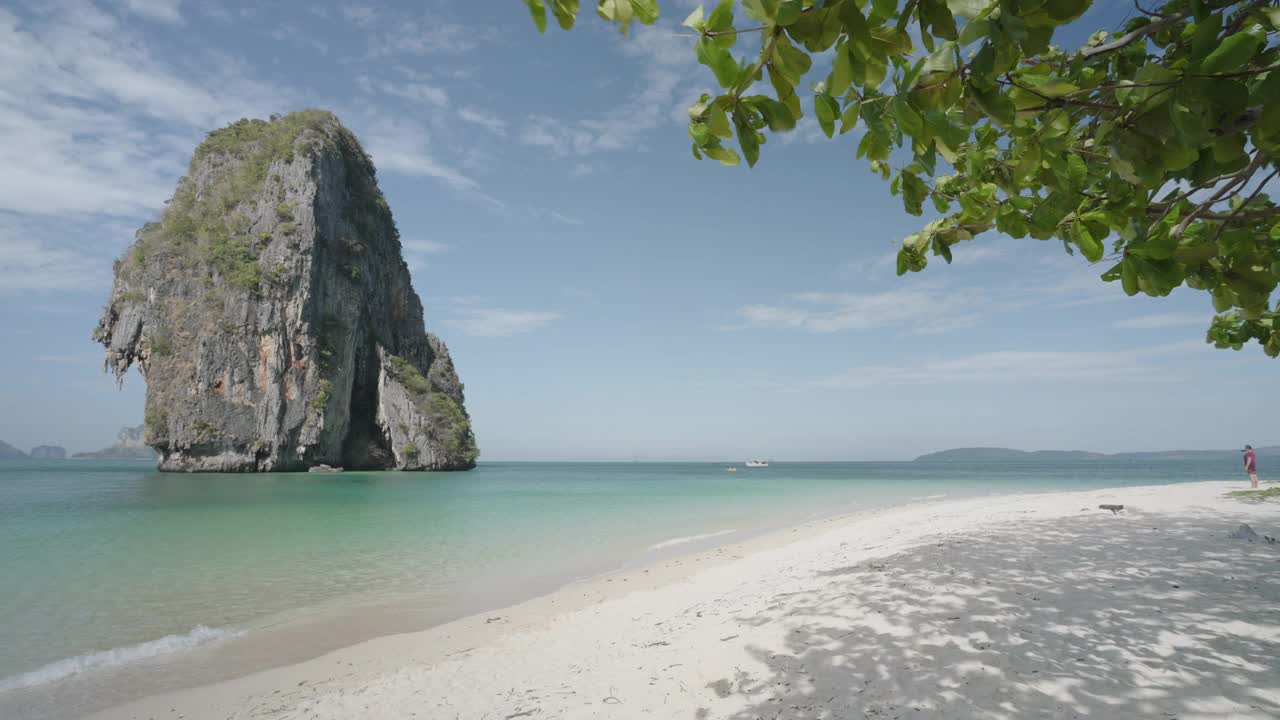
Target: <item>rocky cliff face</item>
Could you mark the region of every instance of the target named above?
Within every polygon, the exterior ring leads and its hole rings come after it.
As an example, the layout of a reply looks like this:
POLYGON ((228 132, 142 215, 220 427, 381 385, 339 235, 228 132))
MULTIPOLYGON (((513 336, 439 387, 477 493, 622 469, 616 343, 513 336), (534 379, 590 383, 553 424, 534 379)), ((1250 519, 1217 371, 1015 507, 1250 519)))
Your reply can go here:
POLYGON ((136 362, 147 382, 146 443, 159 452, 162 471, 290 471, 325 464, 355 469, 468 469, 478 454, 464 403, 463 389, 444 343, 424 331, 422 307, 410 281, 391 213, 377 186, 373 165, 353 135, 331 113, 309 110, 266 121, 245 120, 215 132, 200 146, 160 221, 143 226, 128 254, 117 263, 114 289, 95 336, 106 348, 106 366, 120 378, 136 362))
POLYGON ((28 456, 34 459, 65 459, 67 456, 67 451, 62 446, 56 446, 43 445, 33 447, 28 456))
POLYGON ((17 448, 2 441, 0 441, 0 459, 22 459, 28 457, 26 453, 17 448))

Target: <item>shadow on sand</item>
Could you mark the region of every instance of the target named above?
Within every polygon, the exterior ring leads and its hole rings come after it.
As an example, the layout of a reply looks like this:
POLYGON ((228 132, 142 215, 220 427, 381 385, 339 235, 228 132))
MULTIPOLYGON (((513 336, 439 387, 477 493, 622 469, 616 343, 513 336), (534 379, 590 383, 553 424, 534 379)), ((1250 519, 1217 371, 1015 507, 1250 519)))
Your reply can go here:
POLYGON ((749 646, 751 655, 770 670, 764 677, 742 670, 707 686, 708 702, 697 717, 727 717, 715 705, 735 694, 733 720, 793 718, 1280 718, 1280 545, 1229 540, 1226 536, 1240 521, 1223 515, 1184 521, 1138 515, 1114 517, 1095 512, 1061 520, 1023 523, 1006 531, 950 538, 907 553, 827 572, 821 590, 778 596, 763 616, 737 619, 744 624, 784 623, 793 628, 778 647, 749 646))

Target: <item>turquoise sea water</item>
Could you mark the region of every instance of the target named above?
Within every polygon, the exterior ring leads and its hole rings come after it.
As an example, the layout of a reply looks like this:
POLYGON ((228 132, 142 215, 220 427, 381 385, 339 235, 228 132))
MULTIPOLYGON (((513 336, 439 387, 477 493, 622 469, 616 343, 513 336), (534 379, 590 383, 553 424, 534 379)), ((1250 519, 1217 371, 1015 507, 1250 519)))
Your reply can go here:
POLYGON ((610 464, 487 463, 466 474, 376 473, 232 475, 159 474, 143 461, 19 461, 0 465, 0 717, 67 717, 136 695, 296 660, 379 634, 416 629, 546 592, 577 578, 803 521, 808 518, 931 497, 1237 479, 1236 467, 1184 461, 961 464, 883 463, 786 464, 726 473, 725 464, 614 463, 610 464))

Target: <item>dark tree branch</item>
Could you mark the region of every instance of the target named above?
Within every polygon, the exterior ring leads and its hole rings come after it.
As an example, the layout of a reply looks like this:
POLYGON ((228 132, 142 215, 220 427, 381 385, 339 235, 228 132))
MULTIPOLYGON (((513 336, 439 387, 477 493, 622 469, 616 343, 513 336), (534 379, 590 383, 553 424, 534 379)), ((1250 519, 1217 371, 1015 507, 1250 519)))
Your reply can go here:
POLYGON ((1257 171, 1266 162, 1266 156, 1259 151, 1246 168, 1216 191, 1212 196, 1192 210, 1174 229, 1172 234, 1175 238, 1180 237, 1194 220, 1207 212, 1212 206, 1218 202, 1236 187, 1243 183, 1247 183, 1257 171))
MULTIPOLYGON (((1214 238, 1214 243, 1216 244, 1232 220, 1239 219, 1244 210, 1262 191, 1273 178, 1280 174, 1280 169, 1272 172, 1269 176, 1265 177, 1243 203, 1230 213, 1218 228, 1214 238)), ((1280 214, 1280 209, 1276 208, 1272 208, 1277 214, 1280 214)))
POLYGON ((1140 39, 1169 25, 1187 18, 1189 13, 1167 17, 1158 21, 1153 22, 1128 33, 1110 42, 1083 49, 1080 54, 1082 58, 1091 58, 1121 49, 1140 39))

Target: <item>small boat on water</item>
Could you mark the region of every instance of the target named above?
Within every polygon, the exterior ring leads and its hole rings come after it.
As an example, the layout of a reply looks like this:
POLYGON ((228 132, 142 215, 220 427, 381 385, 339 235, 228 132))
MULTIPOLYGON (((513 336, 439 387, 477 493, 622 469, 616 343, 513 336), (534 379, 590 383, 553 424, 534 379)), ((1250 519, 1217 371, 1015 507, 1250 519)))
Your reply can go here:
POLYGON ((728 472, 737 472, 738 468, 736 467, 729 467, 725 469, 728 472))
POLYGON ((760 460, 749 460, 745 462, 746 467, 751 468, 763 468, 769 466, 769 460, 760 460))

